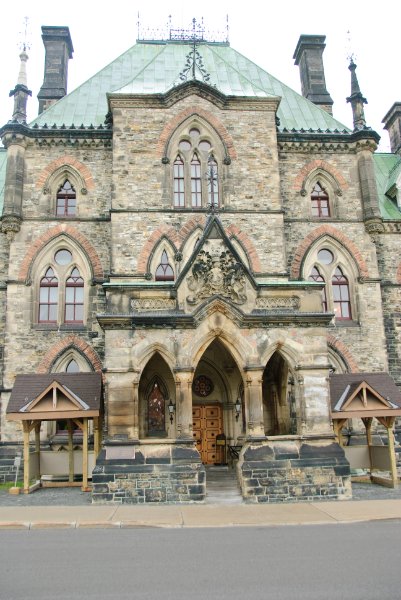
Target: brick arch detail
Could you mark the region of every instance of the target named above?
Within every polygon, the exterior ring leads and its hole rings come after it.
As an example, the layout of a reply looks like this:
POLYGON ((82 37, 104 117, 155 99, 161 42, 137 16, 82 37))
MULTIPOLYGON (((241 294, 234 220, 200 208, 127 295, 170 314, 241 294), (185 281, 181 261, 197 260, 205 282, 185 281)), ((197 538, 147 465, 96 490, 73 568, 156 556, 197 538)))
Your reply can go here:
POLYGON ((326 161, 318 159, 308 162, 299 172, 294 181, 293 185, 293 189, 299 190, 303 187, 303 183, 310 173, 318 169, 325 171, 334 177, 337 182, 342 189, 347 189, 348 185, 346 181, 340 171, 332 165, 326 161))
POLYGON ((167 143, 175 129, 188 118, 192 116, 199 116, 207 121, 218 133, 226 146, 229 155, 231 159, 236 159, 237 155, 232 137, 219 119, 211 113, 199 107, 189 107, 179 113, 166 124, 159 138, 157 145, 157 151, 162 159, 164 155, 165 149, 167 143))
POLYGON ((19 279, 25 282, 28 277, 30 266, 40 250, 49 242, 58 236, 64 234, 70 237, 80 245, 85 251, 91 263, 95 278, 103 278, 103 269, 98 255, 95 249, 85 236, 80 233, 76 228, 66 224, 60 224, 50 229, 33 242, 28 249, 23 260, 19 273, 19 279))
POLYGON ((357 363, 350 351, 347 347, 342 341, 337 339, 333 335, 328 335, 327 340, 328 346, 332 347, 336 351, 344 358, 350 368, 352 373, 356 373, 360 371, 359 370, 357 363))
POLYGON ((362 277, 368 277, 369 275, 367 266, 357 246, 350 239, 337 229, 329 224, 325 224, 310 232, 298 246, 291 265, 291 278, 295 279, 299 278, 302 262, 306 253, 314 242, 325 235, 327 235, 335 239, 347 249, 353 257, 357 264, 362 277))
POLYGON ((43 374, 48 373, 55 360, 64 352, 71 348, 74 348, 81 352, 87 359, 93 367, 96 372, 102 372, 102 363, 96 351, 87 343, 82 339, 77 336, 72 334, 54 344, 48 351, 38 366, 38 373, 43 374))
POLYGON ((250 239, 247 234, 234 224, 231 224, 226 231, 229 236, 235 237, 238 239, 245 249, 250 262, 250 265, 253 272, 261 272, 261 264, 259 256, 254 245, 250 239))
POLYGON ((85 182, 86 188, 89 190, 94 189, 95 186, 92 174, 86 165, 85 165, 72 156, 68 155, 65 155, 52 161, 42 170, 36 182, 36 188, 43 188, 50 175, 52 175, 57 169, 66 165, 73 167, 78 171, 85 182))

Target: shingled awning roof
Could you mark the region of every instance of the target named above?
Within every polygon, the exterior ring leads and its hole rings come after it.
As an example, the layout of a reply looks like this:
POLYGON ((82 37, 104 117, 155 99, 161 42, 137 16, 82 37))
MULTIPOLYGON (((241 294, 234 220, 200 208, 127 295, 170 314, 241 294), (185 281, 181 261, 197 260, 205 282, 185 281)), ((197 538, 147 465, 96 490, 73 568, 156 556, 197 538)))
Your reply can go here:
POLYGON ((362 418, 369 417, 392 417, 401 416, 401 393, 388 373, 362 373, 331 375, 330 380, 331 414, 333 419, 344 419, 358 417, 362 418))
POLYGON ((17 375, 6 412, 8 420, 49 420, 86 417, 90 418, 99 416, 102 405, 102 379, 100 373, 52 373, 46 374, 17 375))

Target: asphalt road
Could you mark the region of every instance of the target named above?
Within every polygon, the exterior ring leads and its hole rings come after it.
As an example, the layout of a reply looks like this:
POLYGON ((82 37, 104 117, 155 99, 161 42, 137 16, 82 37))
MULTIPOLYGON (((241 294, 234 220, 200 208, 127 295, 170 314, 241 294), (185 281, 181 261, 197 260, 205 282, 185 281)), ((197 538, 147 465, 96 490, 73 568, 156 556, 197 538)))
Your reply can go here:
POLYGON ((256 600, 395 600, 401 597, 401 521, 386 521, 341 525, 203 529, 62 530, 0 531, 0 600, 73 600, 77 599, 156 600, 184 599, 197 600, 243 600, 249 598, 256 600))

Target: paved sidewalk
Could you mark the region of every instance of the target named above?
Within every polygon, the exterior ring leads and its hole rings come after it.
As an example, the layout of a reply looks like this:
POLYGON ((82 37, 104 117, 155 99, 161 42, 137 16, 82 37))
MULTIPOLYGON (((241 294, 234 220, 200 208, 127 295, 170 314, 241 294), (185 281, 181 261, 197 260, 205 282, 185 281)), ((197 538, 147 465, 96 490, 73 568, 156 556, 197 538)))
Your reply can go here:
POLYGON ((0 512, 0 529, 74 528, 97 528, 157 527, 168 528, 197 527, 259 526, 338 523, 389 519, 401 519, 401 500, 371 500, 356 502, 328 502, 273 505, 244 505, 225 506, 221 505, 147 506, 61 506, 1 507, 0 512))
POLYGON ((173 528, 194 527, 259 526, 339 523, 388 519, 401 519, 401 488, 393 490, 365 484, 353 484, 354 500, 333 502, 327 501, 291 504, 254 505, 250 504, 228 505, 221 504, 191 505, 119 505, 105 506, 91 505, 91 494, 81 492, 79 488, 51 489, 44 489, 30 495, 11 496, 5 491, 0 491, 0 529, 76 528, 108 528, 153 527, 173 528))

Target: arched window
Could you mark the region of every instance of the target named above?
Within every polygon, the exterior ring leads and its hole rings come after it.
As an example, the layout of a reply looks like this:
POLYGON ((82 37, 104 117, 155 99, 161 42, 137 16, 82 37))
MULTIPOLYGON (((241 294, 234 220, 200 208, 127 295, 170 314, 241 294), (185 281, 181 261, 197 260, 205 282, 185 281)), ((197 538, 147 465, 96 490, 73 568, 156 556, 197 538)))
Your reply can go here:
POLYGON ((39 315, 38 319, 40 323, 57 323, 58 311, 58 280, 52 268, 49 267, 40 282, 39 303, 39 315))
POLYGON ((85 283, 90 277, 89 265, 81 249, 64 237, 63 235, 51 241, 42 251, 32 267, 33 293, 33 302, 34 310, 32 316, 34 323, 44 323, 58 327, 65 324, 69 329, 77 326, 80 330, 86 321, 89 292, 88 287, 85 283), (35 273, 46 273, 39 278, 35 273))
POLYGON ((352 317, 348 279, 344 275, 340 267, 337 267, 332 278, 332 287, 334 310, 337 319, 350 320, 352 317))
POLYGON ((215 206, 221 205, 222 183, 221 179, 224 175, 225 170, 220 170, 220 165, 224 164, 228 165, 230 161, 223 141, 211 125, 199 118, 191 119, 185 124, 181 125, 171 137, 168 143, 164 164, 171 164, 169 168, 172 186, 173 204, 175 208, 188 208, 197 209, 206 208, 207 204, 215 206))
POLYGON ((185 203, 185 195, 184 182, 185 184, 184 175, 184 163, 181 157, 178 155, 174 163, 174 207, 184 207, 185 203))
POLYGON ((80 372, 80 369, 78 363, 73 359, 71 359, 68 363, 66 367, 65 372, 70 373, 76 373, 80 372))
POLYGON ((165 413, 165 398, 160 386, 157 381, 155 381, 149 394, 148 399, 148 436, 158 436, 166 434, 165 413))
POLYGON ((84 293, 84 281, 81 276, 79 270, 75 267, 66 281, 65 294, 65 323, 83 323, 84 293))
MULTIPOLYGON (((309 279, 310 281, 314 281, 318 282, 325 283, 325 280, 320 273, 318 268, 317 267, 313 267, 310 274, 309 279)), ((327 303, 326 288, 324 287, 322 291, 322 304, 323 312, 327 312, 327 303)))
POLYGON ((161 261, 156 270, 155 277, 155 281, 174 281, 174 273, 173 269, 170 264, 168 258, 167 253, 164 249, 161 257, 161 261))
POLYGON ((314 186, 312 190, 311 197, 311 208, 312 216, 317 217, 329 217, 330 215, 329 196, 327 192, 318 180, 314 186))
POLYGON ((56 216, 61 217, 72 217, 76 215, 76 194, 74 189, 68 179, 66 179, 59 189, 57 193, 56 212, 56 216))
POLYGON ((197 155, 195 153, 191 162, 191 185, 192 207, 197 208, 202 207, 202 197, 201 174, 201 164, 197 155))
POLYGON ((208 200, 210 206, 219 207, 219 196, 218 173, 218 166, 216 161, 213 155, 209 156, 208 165, 207 179, 208 183, 208 200))

